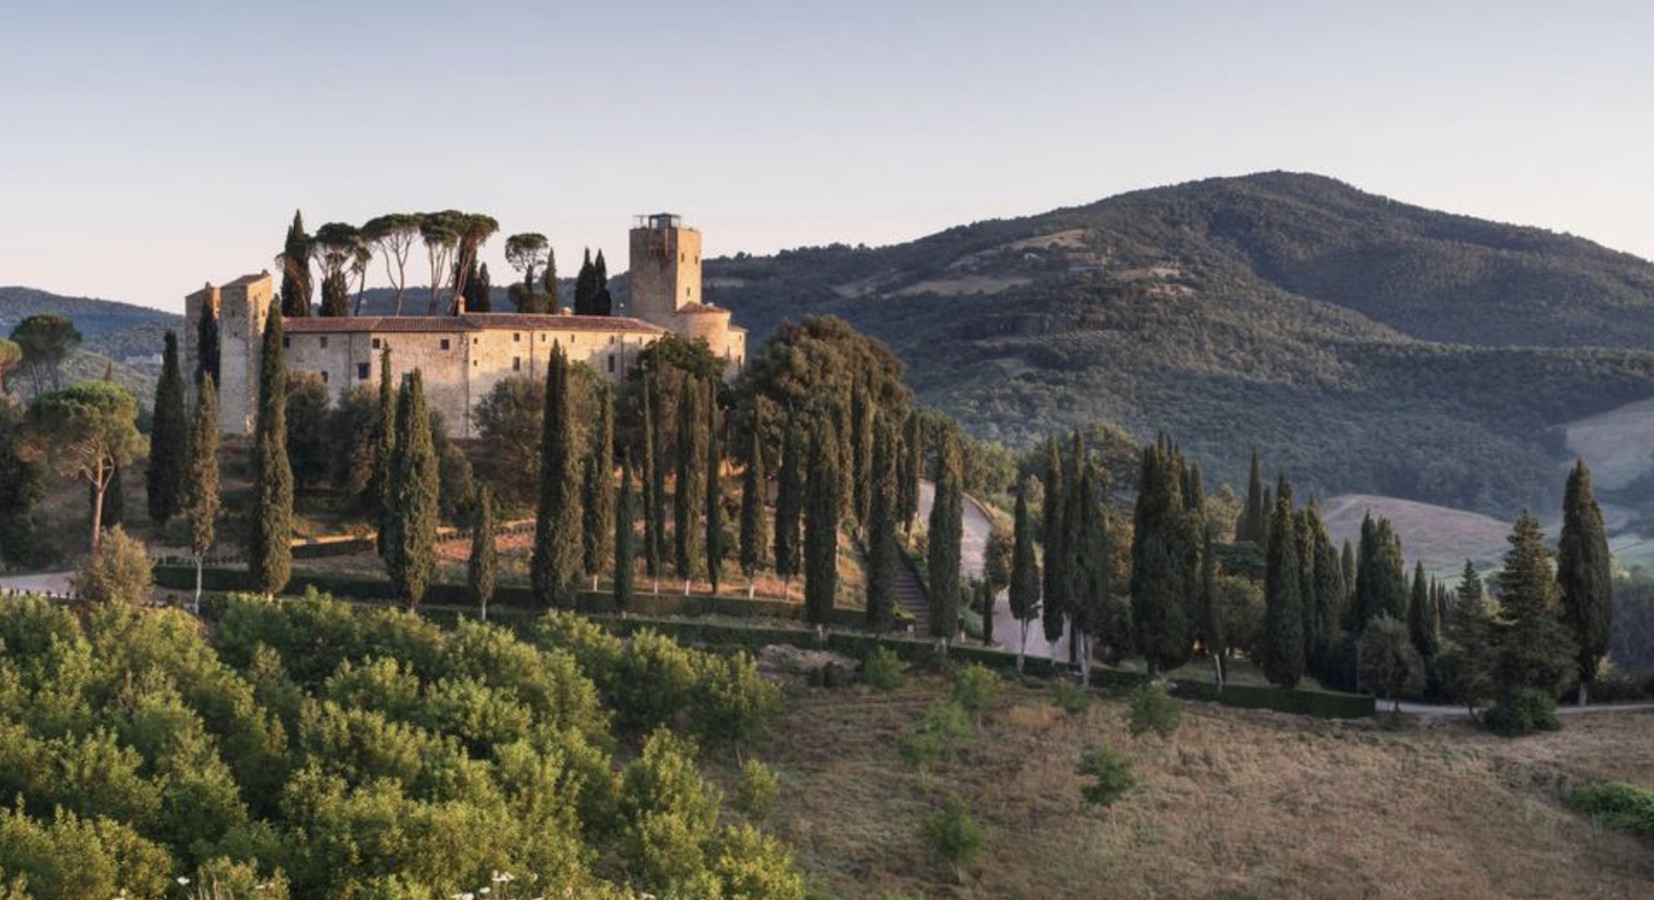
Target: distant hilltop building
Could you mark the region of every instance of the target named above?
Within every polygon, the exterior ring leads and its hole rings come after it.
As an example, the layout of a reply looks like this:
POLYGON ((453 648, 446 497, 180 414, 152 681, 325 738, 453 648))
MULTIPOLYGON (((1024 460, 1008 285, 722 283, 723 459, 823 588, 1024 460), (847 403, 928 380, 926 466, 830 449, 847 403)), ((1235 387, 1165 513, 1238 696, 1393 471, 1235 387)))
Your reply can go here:
MULTIPOLYGON (((543 378, 554 345, 560 345, 574 362, 584 362, 606 378, 617 382, 636 365, 640 350, 669 333, 704 342, 726 361, 726 378, 739 372, 746 360, 746 330, 732 325, 730 310, 705 303, 701 295, 701 235, 697 229, 684 227, 676 214, 638 216, 630 233, 630 317, 559 314, 471 313, 438 316, 304 317, 284 321, 288 371, 317 373, 335 401, 352 384, 377 384, 381 348, 391 347, 392 378, 417 368, 422 371, 429 404, 441 412, 450 437, 464 438, 473 436, 472 410, 503 379, 520 376, 543 378)), ((275 293, 272 277, 267 271, 218 286, 210 284, 186 297, 185 357, 188 371, 197 366, 199 321, 208 306, 216 313, 220 353, 218 389, 223 433, 251 434, 256 417, 261 339, 275 293)))

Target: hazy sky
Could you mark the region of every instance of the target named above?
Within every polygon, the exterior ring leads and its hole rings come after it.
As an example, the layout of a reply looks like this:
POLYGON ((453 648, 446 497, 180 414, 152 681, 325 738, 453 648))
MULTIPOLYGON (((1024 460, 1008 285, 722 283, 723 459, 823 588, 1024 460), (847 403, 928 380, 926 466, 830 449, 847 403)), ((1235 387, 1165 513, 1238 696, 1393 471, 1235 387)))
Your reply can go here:
MULTIPOLYGON (((546 232, 570 275, 583 245, 606 248, 614 271, 622 268, 631 214, 670 209, 703 229, 708 256, 836 241, 889 243, 977 219, 1033 213, 1154 184, 1279 168, 1320 172, 1414 203, 1581 234, 1616 248, 1654 258, 1654 3, 1388 2, 805 2, 350 2, 0 1, 0 282, 180 309, 185 292, 269 266, 295 206, 313 227, 389 211, 452 208, 492 213, 509 232, 546 232)), ((487 250, 496 283, 509 280, 500 238, 487 250)))

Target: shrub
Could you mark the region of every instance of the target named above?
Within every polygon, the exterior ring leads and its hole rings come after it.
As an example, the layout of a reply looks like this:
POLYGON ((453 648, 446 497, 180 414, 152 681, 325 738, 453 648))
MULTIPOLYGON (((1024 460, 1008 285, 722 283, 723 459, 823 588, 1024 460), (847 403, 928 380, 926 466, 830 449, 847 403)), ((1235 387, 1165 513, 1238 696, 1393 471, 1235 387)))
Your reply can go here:
POLYGON ((1053 684, 1051 691, 1052 704, 1071 715, 1078 715, 1088 709, 1091 701, 1091 693, 1082 687, 1066 681, 1059 680, 1053 684))
POLYGON ((777 801, 779 792, 779 781, 773 770, 755 759, 749 759, 744 763, 737 783, 734 801, 735 807, 745 815, 756 821, 765 820, 771 814, 777 801))
POLYGON ((848 686, 852 680, 849 672, 840 664, 834 661, 829 661, 820 667, 811 671, 809 678, 812 686, 830 689, 836 689, 848 686))
POLYGON ((970 733, 971 726, 968 714, 960 704, 951 700, 938 700, 930 705, 913 728, 899 739, 898 745, 903 757, 915 765, 924 766, 944 756, 950 756, 959 743, 970 733))
POLYGON ((1089 804, 1099 806, 1109 806, 1119 800, 1136 785, 1130 761, 1122 754, 1111 748, 1101 748, 1085 755, 1077 768, 1077 774, 1094 778, 1093 783, 1083 786, 1081 790, 1082 799, 1089 804))
POLYGON ((986 841, 986 830, 975 821, 967 804, 957 796, 951 796, 945 801, 942 809, 926 817, 921 827, 921 835, 933 859, 948 866, 957 878, 963 868, 979 855, 986 841))
POLYGON ((903 682, 903 670, 901 660, 891 649, 876 646, 864 659, 862 667, 862 675, 865 682, 875 690, 890 691, 899 688, 903 682))
POLYGON ((1608 827, 1630 833, 1643 838, 1654 839, 1654 792, 1625 782, 1607 782, 1576 789, 1569 800, 1574 809, 1591 816, 1608 827))
POLYGON ((1002 689, 1002 680, 998 674, 978 663, 971 663, 960 668, 955 675, 952 688, 952 699, 968 712, 979 713, 989 707, 1002 689))
POLYGON ((1181 716, 1181 706, 1160 684, 1142 685, 1133 690, 1129 697, 1130 716, 1129 729, 1133 737, 1139 737, 1152 731, 1164 739, 1170 739, 1179 728, 1181 716))
POLYGON ((118 524, 104 532, 100 539, 98 550, 84 561, 74 577, 74 586, 77 594, 86 602, 140 605, 148 598, 152 580, 152 565, 142 544, 129 536, 118 524))
POLYGON ((1483 717, 1483 724, 1491 731, 1502 736, 1513 737, 1531 734, 1537 731, 1553 731, 1561 729, 1561 724, 1555 713, 1555 700, 1549 693, 1531 688, 1519 688, 1512 691, 1486 712, 1483 717))

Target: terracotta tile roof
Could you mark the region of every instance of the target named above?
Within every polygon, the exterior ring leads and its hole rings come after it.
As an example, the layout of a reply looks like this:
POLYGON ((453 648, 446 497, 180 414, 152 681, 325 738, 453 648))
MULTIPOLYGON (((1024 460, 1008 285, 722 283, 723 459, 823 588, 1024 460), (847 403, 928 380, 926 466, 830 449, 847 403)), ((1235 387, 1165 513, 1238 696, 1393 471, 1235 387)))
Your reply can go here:
POLYGON ((679 314, 701 314, 718 313, 729 314, 729 310, 725 308, 714 305, 695 302, 682 305, 675 310, 679 314))
MULTIPOLYGON (((235 279, 223 285, 211 286, 220 289, 237 287, 249 285, 270 277, 268 271, 264 273, 245 275, 235 279)), ((192 297, 205 294, 208 288, 204 287, 185 296, 192 297)))
POLYGON ((460 316, 374 316, 352 317, 309 317, 286 319, 283 324, 288 333, 347 333, 370 332, 392 333, 401 332, 444 333, 492 330, 543 331, 617 331, 647 333, 662 333, 664 329, 634 318, 616 317, 507 313, 503 314, 468 313, 460 316))

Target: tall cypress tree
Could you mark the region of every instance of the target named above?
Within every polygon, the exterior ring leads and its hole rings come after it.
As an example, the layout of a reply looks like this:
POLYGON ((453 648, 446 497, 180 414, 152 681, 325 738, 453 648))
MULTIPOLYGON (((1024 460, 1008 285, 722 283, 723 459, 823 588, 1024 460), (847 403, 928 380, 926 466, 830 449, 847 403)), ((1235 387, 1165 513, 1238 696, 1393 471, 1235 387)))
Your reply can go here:
POLYGON ((1347 591, 1344 584, 1344 566, 1321 520, 1316 516, 1315 550, 1316 556, 1314 595, 1314 639, 1311 645, 1310 663, 1318 675, 1325 677, 1335 674, 1335 658, 1340 642, 1340 626, 1347 591))
POLYGON ((439 514, 440 479, 430 416, 425 398, 421 373, 418 369, 404 375, 397 402, 396 445, 391 474, 393 509, 387 540, 386 570, 394 589, 413 609, 419 605, 429 585, 436 561, 434 546, 439 514))
POLYGON ((1405 621, 1408 602, 1404 565, 1399 542, 1390 523, 1382 518, 1374 520, 1369 515, 1362 524, 1360 555, 1358 559, 1356 596, 1351 612, 1352 619, 1348 628, 1352 635, 1359 635, 1369 620, 1385 614, 1398 621, 1405 621))
POLYGON ((597 292, 596 275, 589 248, 586 248, 582 264, 577 274, 575 286, 574 313, 578 315, 596 315, 594 304, 597 292))
POLYGON ((925 445, 925 427, 917 409, 908 414, 904 427, 902 463, 899 472, 899 484, 897 514, 904 534, 910 535, 919 510, 920 483, 924 475, 925 445))
POLYGON ((1064 512, 1066 504, 1062 465, 1056 437, 1050 437, 1047 443, 1044 476, 1043 540, 1044 546, 1043 594, 1042 619, 1043 633, 1047 641, 1054 644, 1062 637, 1067 609, 1068 578, 1065 563, 1065 547, 1064 512))
POLYGON ((1084 587, 1082 581, 1085 575, 1084 563, 1081 557, 1086 552, 1080 531, 1083 511, 1080 484, 1085 468, 1086 455, 1081 434, 1076 430, 1071 438, 1069 457, 1064 476, 1069 489, 1065 494, 1062 513, 1063 553, 1060 573, 1063 577, 1062 600, 1064 611, 1069 623, 1068 646, 1069 663, 1072 667, 1080 663, 1079 655, 1081 634, 1074 626, 1075 606, 1079 601, 1079 593, 1084 587))
POLYGON ((1314 658, 1314 649, 1320 639, 1315 627, 1317 571, 1316 532, 1322 527, 1313 494, 1309 502, 1297 517, 1299 543, 1298 552, 1300 579, 1300 598, 1303 621, 1302 628, 1306 669, 1314 658))
POLYGON ((767 561, 770 542, 766 498, 768 482, 764 461, 764 450, 760 424, 763 416, 763 398, 755 398, 753 412, 754 422, 749 434, 747 461, 743 476, 739 531, 739 557, 743 574, 748 580, 748 598, 754 596, 756 576, 767 561))
POLYGON ((793 413, 789 410, 783 435, 781 464, 779 468, 774 537, 775 569, 784 582, 784 593, 789 594, 791 581, 801 570, 802 539, 801 534, 807 478, 807 451, 801 426, 793 413))
POLYGON ((614 574, 612 587, 614 607, 623 612, 632 605, 634 590, 634 567, 636 554, 634 546, 635 524, 635 513, 633 501, 633 477, 630 456, 623 458, 620 490, 616 502, 616 513, 614 519, 614 574))
POLYGON ((1591 474, 1582 459, 1577 461, 1567 480, 1557 566, 1563 617, 1576 643, 1579 681, 1578 700, 1580 705, 1588 704, 1590 687, 1608 651, 1612 619, 1612 580, 1611 561, 1602 514, 1593 494, 1591 474))
POLYGON ((220 378, 220 340, 216 309, 209 301, 202 305, 197 327, 197 364, 192 376, 195 384, 199 385, 204 377, 210 376, 216 383, 220 378))
POLYGON ((343 271, 329 273, 323 277, 321 289, 321 301, 318 313, 324 317, 348 317, 351 312, 348 279, 343 271))
POLYGON ((818 626, 828 626, 836 600, 838 540, 841 511, 841 455, 831 416, 824 413, 818 417, 813 430, 804 504, 804 538, 805 613, 808 621, 818 626))
POLYGON ((574 442, 569 379, 569 364, 564 350, 558 343, 553 350, 548 366, 541 449, 542 454, 535 538, 531 562, 531 586, 534 597, 542 604, 553 607, 572 607, 582 544, 579 537, 582 523, 578 454, 574 442))
POLYGON ((932 637, 951 643, 958 631, 961 566, 962 517, 962 489, 959 450, 955 438, 943 437, 938 447, 938 467, 934 498, 928 524, 928 549, 927 562, 930 597, 930 625, 932 637))
POLYGON ((284 317, 309 317, 312 292, 312 282, 310 263, 312 249, 311 238, 305 230, 301 214, 297 209, 287 232, 281 257, 282 265, 282 279, 280 287, 280 311, 284 317))
POLYGON ((1344 613, 1338 621, 1343 622, 1356 594, 1358 564, 1352 543, 1346 538, 1343 543, 1340 555, 1340 567, 1342 572, 1344 593, 1343 597, 1344 613))
POLYGON ((1028 509, 1027 496, 1031 489, 1030 478, 1022 482, 1018 491, 1014 517, 1012 567, 1008 596, 1010 611, 1019 624, 1020 638, 1018 649, 1018 670, 1021 671, 1026 650, 1027 636, 1030 625, 1040 614, 1040 572, 1035 552, 1033 528, 1028 509))
POLYGON ((1079 550, 1072 555, 1076 565, 1070 620, 1072 632, 1078 636, 1078 657, 1081 669, 1082 685, 1089 685, 1094 642, 1105 621, 1110 592, 1110 554, 1108 546, 1106 512, 1099 491, 1100 476, 1093 465, 1085 464, 1081 469, 1073 495, 1077 497, 1077 520, 1068 534, 1079 550))
POLYGON ((705 505, 706 487, 706 458, 707 435, 704 428, 705 419, 699 408, 700 391, 692 378, 686 375, 682 381, 678 410, 678 426, 676 483, 674 495, 674 541, 676 573, 683 582, 683 591, 687 596, 701 554, 702 544, 698 518, 705 505))
POLYGON ((600 573, 609 567, 613 539, 612 516, 614 511, 613 456, 613 402, 606 387, 597 391, 598 419, 592 435, 590 452, 583 465, 582 507, 583 511, 582 556, 585 571, 591 581, 592 590, 596 590, 600 573))
POLYGON ((1260 664, 1267 678, 1276 685, 1290 689, 1297 685, 1305 671, 1301 585, 1298 556, 1299 542, 1296 532, 1291 489, 1283 474, 1279 479, 1275 497, 1275 511, 1269 530, 1265 586, 1266 615, 1260 664))
POLYGON ((491 489, 485 484, 478 489, 472 524, 472 541, 467 570, 467 582, 469 598, 478 607, 481 620, 486 622, 488 605, 496 594, 498 575, 498 556, 495 535, 495 525, 491 489))
POLYGON ((1262 478, 1259 445, 1253 444, 1247 493, 1240 519, 1236 526, 1236 542, 1249 542, 1263 546, 1263 536, 1267 528, 1265 522, 1271 511, 1265 506, 1265 491, 1262 478))
POLYGON ((391 351, 388 344, 381 349, 380 360, 378 417, 375 423, 372 473, 368 491, 377 524, 376 546, 382 559, 386 552, 386 536, 393 510, 391 474, 396 444, 396 387, 391 378, 391 351))
POLYGON ((1225 681, 1225 658, 1227 651, 1227 637, 1225 611, 1216 586, 1217 563, 1213 547, 1212 531, 1209 527, 1204 535, 1201 559, 1201 611, 1199 637, 1213 665, 1215 683, 1221 691, 1225 681))
POLYGON ((1188 605, 1198 598, 1199 557, 1198 528, 1182 497, 1182 462, 1169 442, 1163 439, 1143 450, 1139 491, 1134 516, 1131 594, 1136 643, 1153 672, 1170 671, 1188 661, 1197 622, 1188 605))
POLYGON ((1525 687, 1553 693, 1577 673, 1576 644, 1559 616, 1559 590, 1551 565, 1551 553, 1536 519, 1525 511, 1521 513, 1508 540, 1510 545, 1497 578, 1499 610, 1494 626, 1496 677, 1500 690, 1505 693, 1525 687))
POLYGON ((897 465, 898 447, 894 428, 881 416, 874 425, 868 492, 868 518, 866 522, 866 537, 868 561, 866 605, 868 625, 878 635, 893 628, 897 580, 900 563, 896 523, 897 465))
POLYGON ((705 549, 708 576, 712 594, 717 596, 720 586, 723 561, 726 554, 723 523, 722 463, 723 459, 716 381, 709 380, 706 387, 705 458, 706 481, 705 502, 705 549))
POLYGON ((1439 636, 1435 613, 1434 602, 1430 595, 1430 584, 1420 560, 1416 565, 1412 581, 1407 621, 1410 637, 1414 646, 1427 666, 1432 665, 1439 651, 1439 636))
POLYGON ((654 398, 658 383, 652 373, 646 373, 641 389, 642 419, 640 439, 637 454, 642 463, 640 476, 644 511, 644 546, 645 572, 653 581, 653 591, 659 593, 659 579, 663 563, 665 542, 664 533, 665 506, 664 495, 664 481, 661 471, 656 433, 657 425, 655 411, 659 405, 654 398))
POLYGON ((869 524, 871 498, 872 466, 875 408, 866 390, 858 383, 852 393, 851 410, 851 432, 850 436, 852 461, 851 487, 856 525, 865 532, 869 524))
POLYGON ((283 350, 283 317, 279 310, 272 309, 265 330, 262 343, 257 420, 253 446, 254 506, 248 543, 249 569, 254 584, 266 595, 277 595, 287 585, 291 571, 292 513, 294 482, 286 445, 286 405, 287 381, 283 350))
POLYGON ((189 426, 185 409, 184 384, 179 360, 177 335, 169 329, 165 334, 162 372, 156 387, 148 467, 146 471, 147 508, 149 519, 159 525, 176 515, 180 507, 188 455, 189 426))
POLYGON ((214 380, 210 374, 203 377, 200 384, 188 444, 190 458, 182 488, 182 512, 188 523, 190 531, 190 547, 196 567, 196 583, 193 606, 195 613, 200 614, 204 560, 214 543, 216 534, 216 518, 221 507, 218 454, 219 446, 219 417, 214 380))
POLYGON ((613 300, 609 289, 606 265, 601 248, 597 254, 594 264, 594 286, 592 302, 592 314, 599 316, 613 316, 613 300))
POLYGON ((479 266, 476 273, 467 281, 467 302, 466 307, 469 312, 487 313, 492 311, 492 291, 491 278, 486 261, 479 266))

